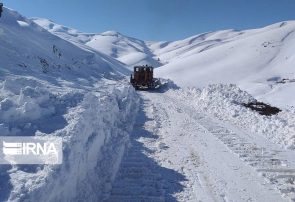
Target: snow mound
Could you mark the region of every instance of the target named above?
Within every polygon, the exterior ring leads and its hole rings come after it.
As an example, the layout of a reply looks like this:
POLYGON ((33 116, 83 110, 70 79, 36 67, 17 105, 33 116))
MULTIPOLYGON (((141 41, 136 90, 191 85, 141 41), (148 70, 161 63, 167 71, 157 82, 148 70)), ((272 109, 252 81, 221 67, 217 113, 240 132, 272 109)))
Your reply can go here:
POLYGON ((270 116, 264 116, 241 105, 241 103, 247 103, 255 100, 251 95, 232 84, 227 85, 223 84, 216 85, 211 85, 202 89, 191 88, 186 90, 180 90, 180 94, 184 99, 184 103, 187 99, 195 104, 195 108, 203 113, 208 113, 226 122, 229 122, 247 131, 254 133, 260 134, 272 140, 273 142, 278 143, 290 149, 295 149, 295 109, 293 108, 284 109, 278 114, 270 116))
POLYGON ((254 99, 250 94, 245 91, 243 91, 233 84, 226 85, 218 84, 212 84, 205 88, 201 91, 200 99, 205 101, 206 102, 210 103, 216 98, 221 101, 225 101, 225 100, 232 103, 246 103, 254 101, 254 99))
POLYGON ((160 85, 159 90, 156 91, 164 92, 172 89, 180 89, 173 81, 169 79, 165 79, 159 78, 160 85))

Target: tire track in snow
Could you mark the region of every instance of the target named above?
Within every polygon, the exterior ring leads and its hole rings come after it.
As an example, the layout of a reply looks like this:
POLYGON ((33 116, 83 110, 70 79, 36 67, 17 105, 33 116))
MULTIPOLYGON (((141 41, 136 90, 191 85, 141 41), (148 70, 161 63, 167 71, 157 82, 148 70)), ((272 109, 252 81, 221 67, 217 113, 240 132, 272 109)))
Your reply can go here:
POLYGON ((254 134, 248 134, 241 130, 228 124, 216 120, 208 115, 200 114, 196 112, 196 116, 198 116, 199 122, 205 129, 226 145, 228 149, 239 157, 243 161, 255 169, 259 174, 267 179, 269 183, 273 184, 280 192, 284 197, 290 199, 291 201, 295 201, 295 162, 294 160, 295 152, 293 151, 283 149, 261 136, 254 134))
POLYGON ((137 123, 131 136, 130 147, 125 153, 121 163, 119 171, 113 184, 110 196, 106 201, 111 202, 155 202, 176 201, 173 194, 182 190, 180 182, 185 180, 184 176, 174 170, 159 166, 155 160, 150 157, 155 148, 154 144, 158 136, 156 135, 158 128, 161 128, 160 123, 154 112, 155 108, 145 101, 143 101, 141 110, 138 112, 137 123), (152 147, 148 145, 152 143, 152 147))
POLYGON ((200 122, 206 129, 224 143, 228 148, 232 152, 239 156, 239 158, 249 165, 253 167, 256 171, 266 178, 267 178, 270 183, 275 185, 284 197, 288 198, 293 201, 295 200, 295 167, 293 163, 287 160, 282 154, 286 152, 287 153, 295 153, 291 151, 278 150, 274 149, 269 146, 267 147, 261 146, 256 143, 242 137, 238 134, 228 129, 218 125, 213 126, 208 124, 213 122, 208 120, 204 119, 200 122))
MULTIPOLYGON (((213 131, 219 127, 226 130, 226 133, 231 134, 227 128, 228 126, 223 124, 219 125, 209 118, 204 114, 197 113, 190 100, 183 101, 176 93, 170 91, 169 93, 159 94, 142 94, 153 102, 156 107, 158 115, 167 114, 160 119, 163 124, 159 130, 159 137, 158 144, 164 144, 169 149, 157 151, 154 157, 163 166, 174 169, 182 173, 187 177, 188 181, 183 184, 185 187, 183 192, 176 195, 178 201, 275 201, 285 201, 274 188, 273 184, 265 181, 263 177, 258 175, 257 171, 250 166, 247 162, 243 161, 242 156, 236 155, 217 135, 223 135, 224 131, 213 131)), ((246 145, 251 144, 251 142, 241 139, 241 143, 246 145)), ((242 138, 244 134, 240 133, 236 135, 242 138)), ((236 145, 231 139, 227 141, 236 145)), ((237 148, 243 148, 237 145, 237 148)))

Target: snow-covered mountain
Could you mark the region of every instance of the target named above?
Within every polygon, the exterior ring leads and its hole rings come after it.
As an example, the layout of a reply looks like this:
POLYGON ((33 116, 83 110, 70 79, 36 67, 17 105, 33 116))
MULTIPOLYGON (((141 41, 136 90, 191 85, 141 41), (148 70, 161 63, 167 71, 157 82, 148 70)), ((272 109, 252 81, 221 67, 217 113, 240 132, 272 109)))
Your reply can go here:
POLYGON ((54 23, 44 19, 34 19, 34 21, 51 32, 63 38, 76 43, 82 43, 119 60, 131 68, 137 64, 149 64, 159 67, 156 72, 157 76, 171 79, 180 86, 185 87, 203 87, 212 83, 234 83, 243 89, 249 92, 258 98, 265 101, 282 107, 290 105, 295 105, 295 97, 291 94, 295 87, 295 82, 289 82, 295 79, 295 56, 292 50, 295 42, 295 21, 282 22, 258 29, 240 31, 232 30, 226 30, 206 33, 190 37, 186 39, 170 42, 149 42, 127 37, 117 32, 111 31, 100 34, 85 34, 77 31, 54 23))
POLYGON ((40 18, 32 18, 33 21, 46 29, 52 33, 62 38, 77 44, 81 43, 116 59, 124 63, 131 69, 135 65, 142 65, 149 64, 157 67, 162 65, 158 59, 151 51, 146 42, 141 40, 130 37, 125 36, 118 32, 114 31, 107 31, 99 34, 87 33, 82 33, 74 29, 63 26, 55 23, 49 20, 40 18))
POLYGON ((227 30, 207 33, 172 42, 149 42, 125 36, 117 32, 110 31, 99 34, 86 34, 41 18, 27 19, 16 12, 5 8, 0 21, 0 136, 32 136, 63 137, 63 163, 59 165, 0 165, 0 201, 108 201, 112 202, 131 201, 278 201, 293 200, 295 196, 294 180, 295 118, 294 107, 294 70, 295 59, 293 54, 295 22, 291 21, 275 24, 264 28, 244 31, 227 30), (157 67, 155 75, 172 79, 181 87, 206 87, 202 89, 196 88, 176 88, 171 80, 158 93, 136 92, 125 77, 130 75, 132 65, 149 64, 157 67), (244 104, 255 100, 253 96, 283 107, 278 114, 266 117, 244 106, 244 104), (223 83, 235 83, 229 85, 223 83))

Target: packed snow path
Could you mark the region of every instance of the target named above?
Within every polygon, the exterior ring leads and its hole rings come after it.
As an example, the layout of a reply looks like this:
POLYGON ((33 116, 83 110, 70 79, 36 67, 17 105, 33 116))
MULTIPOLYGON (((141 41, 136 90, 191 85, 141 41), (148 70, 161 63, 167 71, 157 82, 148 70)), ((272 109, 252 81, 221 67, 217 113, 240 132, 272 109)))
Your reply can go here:
POLYGON ((142 100, 141 108, 138 114, 137 123, 131 137, 131 147, 125 154, 115 181, 112 188, 111 195, 108 201, 209 201, 291 201, 295 201, 295 173, 294 152, 285 150, 261 136, 248 133, 226 122, 222 122, 207 114, 199 113, 193 100, 183 100, 178 92, 172 90, 162 93, 138 92, 142 100))

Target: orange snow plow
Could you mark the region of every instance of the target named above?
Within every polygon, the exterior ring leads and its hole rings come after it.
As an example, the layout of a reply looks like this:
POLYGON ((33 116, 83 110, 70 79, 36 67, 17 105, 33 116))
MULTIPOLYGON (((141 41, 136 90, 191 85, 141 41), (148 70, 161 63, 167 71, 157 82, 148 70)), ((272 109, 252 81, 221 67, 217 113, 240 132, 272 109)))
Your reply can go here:
POLYGON ((153 78, 153 69, 155 69, 151 66, 147 66, 147 65, 145 66, 136 66, 134 67, 134 71, 130 78, 130 82, 136 90, 145 90, 156 89, 160 87, 160 80, 155 78, 153 78))

